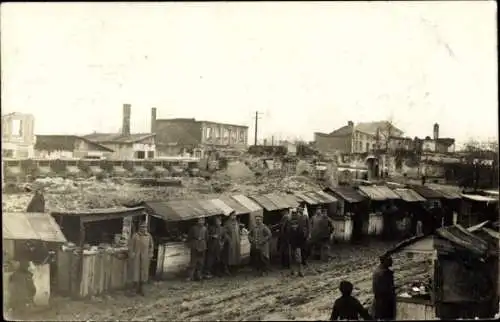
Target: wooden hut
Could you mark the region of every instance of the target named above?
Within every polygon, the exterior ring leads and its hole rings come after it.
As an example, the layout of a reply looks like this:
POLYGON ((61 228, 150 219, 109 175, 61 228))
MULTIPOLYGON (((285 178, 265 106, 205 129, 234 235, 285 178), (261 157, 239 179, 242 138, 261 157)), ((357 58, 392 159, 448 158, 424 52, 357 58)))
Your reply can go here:
POLYGON ((446 195, 441 192, 426 185, 408 185, 409 188, 413 190, 426 199, 426 202, 424 202, 422 208, 418 212, 417 217, 422 221, 424 233, 427 234, 432 233, 436 229, 443 225, 444 212, 443 211, 443 200, 447 199, 446 195))
POLYGON ((498 197, 494 197, 483 194, 480 192, 474 192, 470 193, 465 193, 461 195, 463 199, 462 205, 462 209, 459 215, 458 222, 462 225, 466 227, 473 226, 487 220, 494 221, 498 220, 498 204, 499 200, 498 197))
POLYGON ((322 191, 311 191, 307 192, 294 192, 295 197, 306 204, 307 210, 310 217, 314 215, 316 210, 320 207, 326 208, 328 215, 332 218, 336 213, 338 200, 334 197, 322 191))
POLYGON ((447 226, 457 224, 458 216, 462 208, 462 201, 461 191, 460 187, 429 184, 430 187, 444 196, 440 199, 443 210, 443 220, 442 225, 447 226))
POLYGON ((382 185, 360 185, 357 189, 369 199, 369 217, 367 221, 363 221, 364 226, 362 231, 369 236, 379 236, 383 235, 387 237, 391 236, 395 237, 405 232, 406 227, 406 223, 409 219, 405 218, 404 214, 398 210, 395 201, 402 198, 386 186, 382 185), (401 230, 397 229, 401 227, 401 230))
POLYGON ((336 213, 332 218, 334 226, 334 240, 339 241, 348 241, 360 239, 362 235, 363 221, 367 217, 366 198, 353 188, 348 186, 340 186, 336 187, 330 187, 325 189, 325 192, 331 194, 338 199, 338 207, 336 213))
POLYGON ((418 211, 422 208, 422 204, 427 200, 411 189, 405 188, 396 188, 392 190, 401 197, 401 201, 399 205, 400 210, 408 214, 410 219, 410 223, 409 227, 405 227, 408 229, 406 237, 410 237, 416 234, 416 220, 418 211))
POLYGON ((2 217, 4 268, 3 274, 4 296, 4 303, 8 303, 8 298, 10 294, 8 289, 10 276, 13 272, 8 264, 14 261, 26 260, 31 262, 31 266, 36 292, 33 300, 35 305, 42 306, 48 305, 51 292, 51 277, 54 267, 51 260, 49 251, 55 250, 67 241, 60 228, 52 217, 47 213, 11 213, 3 212, 2 217))
POLYGON ((264 222, 271 230, 273 234, 273 237, 271 241, 271 254, 274 258, 278 251, 278 233, 283 215, 289 211, 289 209, 297 207, 299 203, 295 198, 291 198, 288 194, 272 193, 274 194, 256 195, 250 196, 250 198, 263 208, 263 218, 264 222))
POLYGON ((104 294, 131 286, 132 274, 129 268, 127 241, 130 237, 133 230, 127 218, 144 218, 144 208, 140 207, 129 208, 121 207, 122 208, 99 209, 76 211, 52 212, 52 215, 71 244, 62 247, 57 256, 57 278, 56 289, 59 294, 82 298, 104 294))
MULTIPOLYGON (((406 240, 387 252, 386 256, 401 252, 430 256, 432 263, 430 271, 431 281, 427 291, 419 294, 397 294, 397 320, 411 320, 418 319, 423 320, 440 318, 441 319, 472 318, 478 317, 483 318, 493 317, 498 307, 497 285, 498 281, 498 271, 489 259, 493 254, 488 242, 469 231, 458 225, 438 229, 434 234, 425 236, 416 237, 406 240)), ((404 285, 399 289, 405 289, 404 285)))
MULTIPOLYGON (((155 254, 153 260, 155 270, 154 275, 159 279, 166 278, 182 273, 189 267, 190 257, 190 251, 188 245, 185 243, 189 230, 198 218, 205 217, 210 221, 213 217, 222 215, 225 216, 234 210, 233 208, 220 199, 212 199, 208 200, 180 200, 149 202, 145 202, 144 206, 151 216, 150 227, 155 243, 155 254)), ((242 260, 245 260, 249 255, 250 250, 248 237, 242 234, 241 245, 242 260)))

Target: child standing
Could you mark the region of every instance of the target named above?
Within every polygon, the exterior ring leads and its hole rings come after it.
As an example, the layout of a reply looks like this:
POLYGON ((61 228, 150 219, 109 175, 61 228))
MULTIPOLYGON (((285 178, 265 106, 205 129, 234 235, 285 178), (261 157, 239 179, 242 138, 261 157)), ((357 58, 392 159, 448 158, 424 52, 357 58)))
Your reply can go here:
POLYGON ((330 319, 330 321, 341 320, 359 320, 360 317, 366 320, 371 320, 372 318, 366 309, 361 304, 358 299, 354 298, 351 294, 353 290, 353 284, 347 281, 342 281, 340 284, 339 289, 342 295, 334 303, 330 319))

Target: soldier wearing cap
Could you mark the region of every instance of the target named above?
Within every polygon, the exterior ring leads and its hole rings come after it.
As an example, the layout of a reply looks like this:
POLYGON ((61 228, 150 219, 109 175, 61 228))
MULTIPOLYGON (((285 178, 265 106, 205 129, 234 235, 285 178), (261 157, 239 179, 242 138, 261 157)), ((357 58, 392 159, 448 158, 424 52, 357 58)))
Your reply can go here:
POLYGON ((205 258, 207 249, 208 233, 207 229, 205 225, 205 218, 199 218, 196 224, 190 229, 188 237, 188 241, 190 250, 190 264, 188 280, 201 280, 205 262, 205 258))
POLYGON ((286 224, 287 237, 289 242, 290 248, 291 275, 295 275, 295 268, 297 268, 298 275, 304 277, 303 270, 302 249, 304 249, 307 241, 309 228, 308 223, 304 220, 304 216, 298 213, 297 209, 294 207, 291 211, 291 215, 287 225, 286 224))
POLYGON ((252 263, 254 263, 256 270, 262 275, 266 274, 269 268, 270 250, 269 244, 272 237, 271 231, 263 222, 263 216, 258 214, 255 218, 255 226, 250 229, 249 235, 249 239, 251 246, 251 255, 253 258, 252 263))
POLYGON ((234 273, 236 269, 240 264, 241 256, 241 241, 240 228, 239 223, 236 217, 236 214, 233 210, 224 224, 224 226, 228 239, 225 245, 223 260, 227 268, 234 273))
POLYGON ((154 253, 154 244, 152 236, 148 231, 146 222, 142 222, 139 227, 139 230, 132 236, 129 251, 129 255, 132 261, 133 280, 137 287, 137 293, 144 296, 143 288, 143 284, 149 280, 149 273, 150 263, 154 253))

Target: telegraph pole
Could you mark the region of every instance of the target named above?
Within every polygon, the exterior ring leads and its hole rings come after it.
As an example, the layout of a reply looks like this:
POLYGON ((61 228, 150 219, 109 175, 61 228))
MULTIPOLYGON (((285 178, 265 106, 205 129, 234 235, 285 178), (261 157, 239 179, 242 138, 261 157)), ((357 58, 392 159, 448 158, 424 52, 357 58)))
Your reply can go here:
POLYGON ((259 112, 257 110, 255 113, 255 130, 254 145, 257 146, 258 127, 259 112))

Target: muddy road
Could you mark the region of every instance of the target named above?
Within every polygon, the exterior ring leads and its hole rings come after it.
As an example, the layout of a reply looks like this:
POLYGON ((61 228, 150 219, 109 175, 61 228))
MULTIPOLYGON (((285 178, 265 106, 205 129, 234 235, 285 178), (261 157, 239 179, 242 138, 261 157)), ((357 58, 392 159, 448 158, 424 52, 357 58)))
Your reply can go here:
MULTIPOLYGON (((132 320, 136 321, 155 320, 189 320, 193 321, 216 320, 261 320, 282 319, 323 320, 328 319, 334 298, 340 296, 336 288, 342 279, 349 279, 355 286, 354 294, 367 306, 371 303, 371 275, 378 262, 378 255, 392 245, 387 243, 372 243, 368 245, 348 245, 336 246, 332 251, 333 259, 328 263, 312 262, 304 278, 288 276, 287 271, 276 268, 266 277, 256 277, 249 269, 244 269, 236 276, 225 278, 218 278, 201 282, 187 282, 180 280, 154 282, 146 286, 146 296, 140 297, 123 292, 104 297, 83 301, 55 298, 50 309, 36 314, 33 318, 39 320, 83 320, 87 321, 118 320, 132 320)), ((407 259, 403 256, 395 256, 394 267, 397 285, 427 274, 429 268, 422 258, 407 259)))

